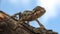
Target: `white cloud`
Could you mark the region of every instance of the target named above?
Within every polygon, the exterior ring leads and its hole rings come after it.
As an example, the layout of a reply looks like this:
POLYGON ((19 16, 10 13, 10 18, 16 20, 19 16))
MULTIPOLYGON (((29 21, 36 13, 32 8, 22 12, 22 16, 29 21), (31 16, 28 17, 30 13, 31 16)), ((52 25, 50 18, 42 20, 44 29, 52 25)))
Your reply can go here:
POLYGON ((43 22, 46 23, 48 20, 49 19, 56 17, 57 14, 55 10, 55 3, 58 1, 56 0, 38 0, 38 3, 37 4, 45 8, 46 9, 46 13, 45 14, 42 18, 43 18, 43 22))

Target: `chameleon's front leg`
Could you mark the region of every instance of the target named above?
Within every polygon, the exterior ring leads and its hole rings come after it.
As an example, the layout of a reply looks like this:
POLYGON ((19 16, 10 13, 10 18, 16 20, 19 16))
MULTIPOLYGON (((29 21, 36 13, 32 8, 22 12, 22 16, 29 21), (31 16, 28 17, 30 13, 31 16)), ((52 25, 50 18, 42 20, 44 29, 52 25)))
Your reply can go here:
POLYGON ((36 19, 36 20, 40 26, 40 29, 43 30, 46 28, 40 23, 38 19, 36 19))
POLYGON ((11 17, 15 19, 20 20, 21 16, 22 18, 22 13, 20 12, 18 13, 17 13, 11 16, 11 17))

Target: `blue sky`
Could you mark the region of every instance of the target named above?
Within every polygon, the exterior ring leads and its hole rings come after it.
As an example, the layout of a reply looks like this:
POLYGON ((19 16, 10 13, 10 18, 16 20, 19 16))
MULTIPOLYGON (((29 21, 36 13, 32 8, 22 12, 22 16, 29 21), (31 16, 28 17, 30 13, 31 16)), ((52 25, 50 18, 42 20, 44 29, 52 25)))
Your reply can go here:
MULTIPOLYGON (((60 0, 0 0, 0 10, 1 10, 10 15, 12 15, 18 12, 24 12, 24 10, 31 10, 35 7, 37 6, 41 6, 45 8, 46 9, 46 13, 40 18, 38 20, 48 29, 52 29, 54 31, 58 32, 60 34, 60 0)), ((35 27, 39 27, 39 25, 35 22, 37 21, 33 21, 29 24, 35 27)))

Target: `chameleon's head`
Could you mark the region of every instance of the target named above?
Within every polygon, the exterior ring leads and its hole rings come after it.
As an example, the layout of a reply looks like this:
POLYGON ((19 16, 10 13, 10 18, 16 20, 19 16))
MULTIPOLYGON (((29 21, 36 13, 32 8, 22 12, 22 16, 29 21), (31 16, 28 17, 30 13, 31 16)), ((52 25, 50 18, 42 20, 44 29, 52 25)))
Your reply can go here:
POLYGON ((46 11, 43 7, 39 6, 36 7, 32 10, 35 10, 35 12, 39 12, 40 10, 40 13, 45 13, 46 11))
POLYGON ((46 11, 43 7, 39 6, 38 6, 34 8, 32 14, 33 14, 35 18, 33 19, 36 19, 42 16, 46 11))

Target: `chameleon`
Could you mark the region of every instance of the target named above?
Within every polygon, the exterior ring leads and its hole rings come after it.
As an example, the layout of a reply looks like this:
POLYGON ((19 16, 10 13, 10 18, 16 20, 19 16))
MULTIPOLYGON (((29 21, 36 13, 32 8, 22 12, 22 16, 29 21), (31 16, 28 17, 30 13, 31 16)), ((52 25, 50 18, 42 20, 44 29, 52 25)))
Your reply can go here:
POLYGON ((27 21, 27 24, 29 24, 29 22, 34 20, 37 21, 40 26, 41 29, 45 29, 45 28, 38 20, 38 18, 42 16, 46 11, 43 7, 39 6, 35 7, 32 11, 28 10, 25 10, 22 14, 21 12, 14 14, 16 15, 14 16, 19 15, 19 19, 18 22, 25 21, 27 21))

